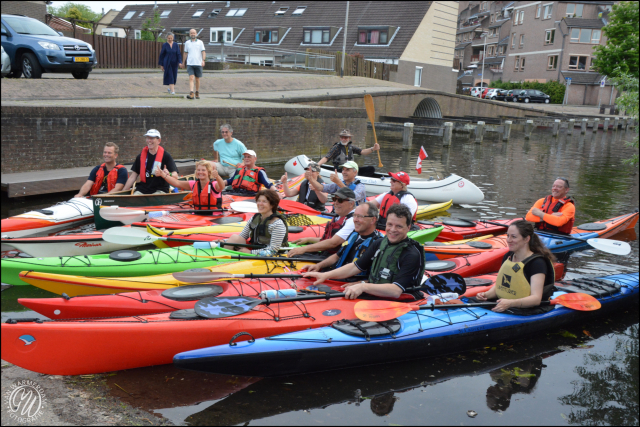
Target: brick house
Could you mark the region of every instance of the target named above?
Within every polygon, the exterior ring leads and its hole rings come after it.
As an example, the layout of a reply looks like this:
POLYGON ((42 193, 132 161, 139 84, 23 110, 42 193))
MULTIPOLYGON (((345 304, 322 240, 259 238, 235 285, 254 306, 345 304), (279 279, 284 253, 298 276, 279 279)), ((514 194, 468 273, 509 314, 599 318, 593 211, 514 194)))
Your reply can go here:
MULTIPOLYGON (((570 76, 572 85, 568 87, 568 103, 573 104, 607 104, 617 93, 608 82, 600 89, 601 76, 591 70, 592 66, 593 46, 607 43, 601 29, 606 25, 608 14, 614 1, 566 1, 544 2, 520 1, 514 2, 494 1, 460 2, 458 32, 466 32, 471 26, 476 37, 487 31, 487 50, 485 56, 484 82, 500 79, 513 82, 530 81, 546 82, 553 80, 563 82, 570 76), (496 35, 496 24, 500 25, 499 36, 500 40, 492 51, 491 35, 496 35)), ((471 43, 471 51, 456 44, 456 51, 464 52, 464 58, 459 57, 462 67, 459 78, 475 65, 481 68, 484 40, 480 37, 471 43), (467 53, 469 57, 467 66, 467 53)), ((474 72, 474 79, 467 78, 467 86, 480 84, 480 72, 474 72)))
MULTIPOLYGON (((272 65, 277 49, 303 53, 309 48, 333 52, 341 52, 345 33, 346 2, 309 1, 304 3, 287 1, 230 1, 219 2, 157 4, 163 29, 160 38, 169 31, 179 34, 187 34, 190 28, 195 28, 206 47, 208 60, 221 57, 221 45, 229 46, 225 52, 225 60, 234 52, 253 46, 253 53, 236 55, 240 62, 272 65), (258 48, 266 48, 268 53, 260 55, 258 48)), ((346 54, 360 53, 368 60, 398 65, 398 70, 389 74, 392 81, 454 93, 457 73, 452 70, 458 4, 446 1, 396 2, 359 1, 350 3, 349 18, 346 34, 346 54)), ((134 27, 129 37, 140 38, 143 22, 154 13, 154 4, 125 6, 113 21, 113 25, 134 27)), ((288 55, 297 59, 299 55, 288 55)))
POLYGON ((45 22, 45 16, 47 12, 47 5, 51 5, 52 1, 0 1, 1 14, 17 14, 22 15, 36 19, 42 22, 45 22))

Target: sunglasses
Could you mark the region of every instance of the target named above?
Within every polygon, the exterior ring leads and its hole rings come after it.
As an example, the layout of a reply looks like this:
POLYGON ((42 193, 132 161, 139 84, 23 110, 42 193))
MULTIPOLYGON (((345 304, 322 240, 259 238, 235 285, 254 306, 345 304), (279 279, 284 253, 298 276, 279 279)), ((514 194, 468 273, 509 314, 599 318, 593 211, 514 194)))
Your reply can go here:
POLYGON ((335 198, 333 199, 334 203, 342 203, 348 201, 347 199, 335 198))
POLYGON ((347 136, 340 136, 340 139, 348 139, 351 137, 347 136))

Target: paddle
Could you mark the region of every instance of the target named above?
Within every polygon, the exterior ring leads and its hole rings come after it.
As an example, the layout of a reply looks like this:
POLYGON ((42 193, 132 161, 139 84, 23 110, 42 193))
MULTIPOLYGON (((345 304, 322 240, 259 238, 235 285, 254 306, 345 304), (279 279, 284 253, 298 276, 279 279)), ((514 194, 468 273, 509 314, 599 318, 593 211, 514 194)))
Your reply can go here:
MULTIPOLYGON (((385 321, 397 318, 412 311, 422 310, 445 309, 463 308, 486 307, 493 307, 497 305, 497 302, 489 302, 462 304, 421 305, 402 303, 387 301, 361 301, 355 304, 354 310, 357 317, 362 320, 377 322, 385 321)), ((553 300, 541 302, 541 305, 561 305, 571 309, 583 311, 594 311, 601 307, 600 301, 589 295, 581 293, 562 294, 553 300)))
POLYGON ((299 202, 285 199, 281 199, 279 203, 279 207, 285 210, 290 212, 313 216, 322 215, 322 213, 310 207, 299 202))
POLYGON ((209 210, 179 209, 167 211, 138 210, 122 208, 115 206, 106 206, 101 208, 100 213, 103 218, 110 221, 119 221, 126 225, 132 224, 136 222, 140 222, 150 218, 157 218, 157 217, 172 213, 205 213, 224 212, 229 210, 227 209, 213 209, 209 210))
POLYGON ((585 242, 594 248, 605 252, 617 255, 628 255, 631 251, 630 245, 626 242, 615 240, 600 238, 592 238, 586 239, 575 237, 572 235, 565 235, 544 231, 537 230, 535 234, 539 234, 566 239, 570 239, 585 242))
MULTIPOLYGON (((367 94, 364 96, 364 100, 368 118, 371 123, 373 131, 375 143, 377 144, 377 138, 375 130, 375 109, 373 100, 371 94, 367 94)), ((380 157, 380 153, 378 149, 377 153, 379 161, 378 167, 383 167, 380 157)))
MULTIPOLYGON (((314 295, 277 299, 261 299, 245 297, 214 297, 203 299, 197 302, 194 307, 196 314, 205 318, 222 318, 235 316, 246 312, 259 305, 268 305, 274 303, 280 303, 301 301, 305 301, 343 297, 345 293, 330 293, 323 295, 314 295)), ((442 275, 431 277, 426 280, 430 284, 425 284, 411 290, 423 290, 427 292, 431 291, 436 288, 441 289, 438 293, 449 292, 455 292, 460 289, 460 281, 465 282, 459 275, 451 273, 447 273, 442 275), (447 287, 447 283, 453 283, 451 287, 447 287)), ((285 275, 254 275, 254 277, 263 276, 287 276, 285 275)), ((298 277, 301 275, 288 275, 288 277, 298 277)))
MULTIPOLYGON (((168 241, 187 242, 192 244, 201 243, 206 243, 210 245, 217 242, 204 242, 199 240, 189 239, 183 239, 170 236, 154 236, 150 234, 145 230, 136 228, 114 227, 105 231, 101 237, 106 241, 112 243, 131 245, 142 245, 149 244, 155 241, 168 241)), ((257 249, 265 248, 267 246, 261 245, 239 244, 229 244, 229 246, 236 246, 257 249)))

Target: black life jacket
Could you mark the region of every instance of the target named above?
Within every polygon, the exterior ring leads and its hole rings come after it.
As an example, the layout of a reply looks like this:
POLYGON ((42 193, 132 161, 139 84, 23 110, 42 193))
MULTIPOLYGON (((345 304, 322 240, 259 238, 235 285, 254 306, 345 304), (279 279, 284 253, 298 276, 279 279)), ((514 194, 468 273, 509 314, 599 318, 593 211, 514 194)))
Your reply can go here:
MULTIPOLYGON (((305 179, 300 185, 299 189, 298 202, 302 203, 317 210, 321 212, 325 210, 325 203, 321 202, 318 198, 316 193, 313 189, 309 190, 310 186, 309 182, 305 179)), ((324 181, 318 176, 318 182, 323 183, 324 181)))
POLYGON ((269 246, 271 241, 271 234, 268 228, 268 226, 274 218, 278 218, 282 220, 285 226, 286 231, 282 242, 281 247, 288 247, 288 229, 286 219, 282 214, 276 212, 268 217, 264 220, 262 220, 262 216, 259 212, 253 216, 250 222, 249 226, 251 230, 250 240, 250 244, 261 244, 269 246))

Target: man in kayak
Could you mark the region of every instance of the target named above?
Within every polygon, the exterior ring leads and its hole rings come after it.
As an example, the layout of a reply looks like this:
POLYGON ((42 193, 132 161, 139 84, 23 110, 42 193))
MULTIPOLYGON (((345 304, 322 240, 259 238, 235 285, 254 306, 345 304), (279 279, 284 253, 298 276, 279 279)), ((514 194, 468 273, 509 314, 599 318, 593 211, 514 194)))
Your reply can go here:
POLYGON ((323 273, 317 272, 308 272, 303 276, 317 278, 315 285, 330 279, 342 280, 359 274, 364 271, 369 271, 368 280, 343 285, 346 299, 355 299, 365 292, 370 295, 386 298, 398 298, 405 292, 409 293, 418 299, 422 297, 420 292, 410 290, 421 285, 425 269, 424 251, 421 244, 409 238, 408 233, 412 223, 412 215, 409 209, 403 205, 392 205, 388 212, 386 231, 386 236, 372 243, 360 258, 353 262, 335 270, 323 273))
MULTIPOLYGON (((375 143, 373 147, 365 149, 353 146, 353 142, 351 140, 352 135, 349 130, 345 129, 339 133, 340 141, 335 143, 330 150, 318 163, 320 166, 330 161, 334 164, 334 168, 338 168, 343 164, 354 159, 354 154, 361 155, 368 155, 380 149, 379 144, 375 143)), ((376 170, 371 166, 363 167, 361 173, 365 176, 369 176, 376 170)))
MULTIPOLYGON (((307 268, 307 272, 318 272, 336 269, 353 262, 358 259, 373 242, 384 237, 376 228, 378 216, 378 208, 371 202, 367 202, 357 207, 353 215, 354 230, 346 240, 346 244, 341 247, 339 251, 319 263, 311 265, 307 268)), ((368 272, 361 272, 361 273, 346 280, 350 281, 358 281, 366 278, 368 272)))
POLYGON ((310 178, 324 185, 324 182, 320 176, 320 166, 315 162, 309 162, 305 170, 305 180, 300 184, 299 188, 289 188, 286 184, 288 181, 288 176, 286 172, 281 178, 281 182, 283 183, 284 197, 294 197, 298 194, 298 202, 302 203, 321 212, 325 211, 325 203, 319 199, 317 193, 319 192, 310 183, 310 178))
POLYGON ((300 245, 308 245, 295 248, 288 252, 289 257, 312 252, 325 252, 329 254, 334 254, 338 251, 340 247, 348 238, 354 230, 354 221, 352 217, 355 210, 355 195, 353 191, 346 187, 342 187, 333 195, 334 211, 338 216, 333 218, 326 224, 324 233, 322 237, 297 239, 292 243, 300 245))
POLYGON ((538 200, 527 214, 525 220, 535 223, 536 229, 561 234, 570 234, 572 230, 575 220, 575 207, 573 199, 567 196, 570 190, 569 182, 566 178, 560 177, 554 181, 551 192, 552 194, 544 198, 538 200))
POLYGON ((321 202, 325 203, 327 199, 327 195, 322 193, 334 194, 339 188, 350 188, 355 194, 356 205, 366 202, 366 192, 365 185, 358 180, 357 178, 359 167, 353 160, 340 165, 343 179, 341 181, 337 172, 332 173, 330 178, 332 182, 327 184, 322 184, 317 181, 313 177, 309 177, 309 181, 316 190, 316 194, 321 202))
POLYGON ((415 223, 418 204, 416 199, 407 189, 411 179, 407 173, 401 171, 397 173, 389 173, 390 177, 390 192, 376 197, 373 202, 380 210, 377 228, 383 231, 386 227, 386 218, 390 207, 397 204, 401 204, 408 207, 412 214, 412 221, 415 223))
POLYGON ((122 190, 127 181, 128 175, 127 169, 122 165, 115 163, 118 156, 119 148, 114 142, 107 142, 104 147, 103 152, 103 157, 104 163, 92 169, 89 175, 88 179, 78 192, 74 197, 83 197, 88 194, 91 195, 97 194, 117 192, 122 190))
POLYGON ((161 177, 154 175, 154 173, 157 169, 164 170, 175 178, 178 178, 178 171, 172 156, 160 146, 161 142, 161 135, 159 131, 155 129, 150 129, 145 135, 147 145, 136 158, 132 166, 130 176, 122 190, 129 190, 136 181, 137 178, 140 174, 140 181, 137 185, 134 195, 161 193, 167 193, 170 191, 169 184, 161 177))
POLYGON ((232 187, 232 190, 228 193, 249 196, 254 196, 263 186, 267 189, 276 191, 275 187, 268 178, 264 169, 256 166, 257 156, 254 150, 245 150, 243 154, 243 167, 236 170, 235 175, 226 180, 226 185, 232 187))
POLYGON ((242 167, 243 159, 243 154, 247 149, 245 145, 240 141, 232 137, 233 133, 232 127, 228 124, 223 124, 220 128, 222 138, 217 140, 213 143, 214 159, 211 163, 215 165, 218 173, 227 178, 233 176, 236 170, 242 167))

